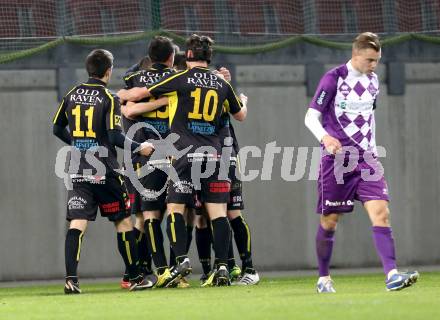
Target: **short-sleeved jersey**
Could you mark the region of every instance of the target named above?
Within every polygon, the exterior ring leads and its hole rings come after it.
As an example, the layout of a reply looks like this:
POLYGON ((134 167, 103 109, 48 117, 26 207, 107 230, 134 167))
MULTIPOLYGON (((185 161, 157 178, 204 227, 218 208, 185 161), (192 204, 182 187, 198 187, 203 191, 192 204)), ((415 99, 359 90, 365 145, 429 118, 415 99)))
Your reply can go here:
POLYGON ((219 130, 221 126, 221 118, 224 103, 228 103, 230 112, 234 114, 240 111, 241 107, 241 103, 230 84, 213 73, 208 68, 198 67, 190 69, 167 76, 157 83, 149 88, 150 93, 155 97, 166 95, 170 97, 170 113, 169 115, 171 132, 179 134, 180 138, 175 144, 176 148, 180 150, 190 145, 194 145, 191 151, 203 146, 210 146, 215 148, 220 155, 222 143, 219 134, 219 130))
MULTIPOLYGON (((124 78, 127 90, 134 87, 147 87, 152 85, 157 82, 165 76, 175 73, 175 70, 170 68, 165 65, 158 63, 154 63, 150 69, 139 71, 124 78)), ((169 134, 169 106, 165 106, 153 111, 145 113, 136 119, 138 121, 142 121, 155 129, 160 134, 162 138, 169 134)), ((136 136, 134 140, 140 143, 149 139, 160 139, 152 129, 147 129, 142 131, 143 135, 136 136), (142 139, 144 141, 137 141, 142 139)), ((124 130, 128 131, 128 129, 134 122, 124 117, 124 130)), ((142 100, 142 102, 146 102, 154 100, 153 96, 142 100)))
POLYGON ((376 73, 366 74, 361 73, 354 69, 350 61, 348 63, 335 68, 329 71, 322 77, 318 87, 309 107, 317 110, 322 113, 322 124, 325 130, 332 136, 336 138, 341 142, 342 146, 351 146, 355 147, 359 150, 361 155, 365 152, 375 152, 376 145, 374 133, 375 127, 374 111, 376 106, 376 99, 379 93, 379 82, 376 73))
MULTIPOLYGON (((79 175, 86 169, 92 169, 92 175, 97 173, 95 167, 87 161, 85 156, 87 151, 95 147, 104 147, 109 151, 107 156, 98 153, 94 153, 94 157, 106 166, 106 170, 111 170, 119 168, 115 147, 109 141, 108 134, 108 130, 122 130, 121 123, 121 114, 119 101, 117 97, 106 88, 106 84, 98 79, 91 78, 85 83, 81 83, 70 90, 63 99, 54 118, 53 123, 63 127, 68 126, 73 146, 82 153, 79 162, 79 175)), ((72 153, 71 161, 79 160, 72 153)))

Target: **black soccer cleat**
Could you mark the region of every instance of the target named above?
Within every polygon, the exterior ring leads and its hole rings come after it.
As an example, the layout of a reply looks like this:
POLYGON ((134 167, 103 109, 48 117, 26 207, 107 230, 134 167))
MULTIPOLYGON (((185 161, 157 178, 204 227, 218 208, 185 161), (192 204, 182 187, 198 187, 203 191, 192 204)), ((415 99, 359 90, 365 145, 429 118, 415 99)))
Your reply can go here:
POLYGON ((145 277, 140 276, 136 279, 135 280, 131 280, 130 283, 129 291, 139 291, 153 288, 156 283, 157 283, 158 279, 156 275, 152 274, 145 277))
POLYGON ((74 282, 74 281, 70 279, 66 279, 66 282, 64 288, 64 293, 67 294, 80 294, 81 292, 80 285, 79 287, 79 282, 74 282))
POLYGON ((176 287, 182 277, 188 276, 192 271, 192 269, 189 258, 185 258, 182 262, 177 265, 172 267, 170 271, 171 276, 168 282, 165 286, 166 287, 176 287))
POLYGON ((215 273, 214 277, 214 281, 213 281, 215 286, 229 286, 230 284, 230 280, 229 273, 226 267, 227 266, 222 265, 221 264, 215 273))

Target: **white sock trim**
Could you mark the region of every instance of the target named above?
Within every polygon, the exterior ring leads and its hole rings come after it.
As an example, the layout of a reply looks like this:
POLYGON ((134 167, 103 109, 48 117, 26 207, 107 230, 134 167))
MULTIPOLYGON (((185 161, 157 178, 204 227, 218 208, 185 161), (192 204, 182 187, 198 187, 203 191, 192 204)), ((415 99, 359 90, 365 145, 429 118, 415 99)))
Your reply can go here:
POLYGON ((393 275, 398 273, 397 269, 393 269, 389 271, 387 275, 387 279, 390 279, 393 275))
POLYGON ((318 283, 325 282, 329 280, 331 280, 331 279, 330 275, 326 276, 320 277, 319 276, 318 283))

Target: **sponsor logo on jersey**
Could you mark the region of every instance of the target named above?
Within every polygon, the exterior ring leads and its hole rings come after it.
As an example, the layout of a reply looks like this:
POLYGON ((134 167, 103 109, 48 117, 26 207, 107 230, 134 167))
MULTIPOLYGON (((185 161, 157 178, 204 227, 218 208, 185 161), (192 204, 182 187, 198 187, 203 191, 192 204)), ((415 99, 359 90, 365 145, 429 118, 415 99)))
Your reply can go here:
POLYGON ((317 104, 320 105, 324 104, 323 103, 323 101, 326 95, 327 95, 326 91, 323 90, 319 96, 317 100, 317 104))
POLYGON ((152 126, 155 130, 162 134, 164 134, 168 132, 169 130, 169 125, 167 120, 154 120, 146 119, 148 120, 144 120, 144 122, 151 126, 151 127, 144 128, 146 132, 155 132, 151 129, 152 126))
POLYGON ((75 139, 74 142, 74 147, 81 151, 85 151, 89 149, 94 148, 99 146, 99 143, 94 139, 75 139))
POLYGON ((201 162, 206 160, 207 161, 218 161, 221 156, 217 154, 213 154, 197 153, 189 153, 185 156, 187 156, 188 162, 201 162))
POLYGON ((86 182, 92 184, 105 184, 106 182, 106 178, 105 176, 93 175, 72 174, 71 174, 70 176, 72 180, 73 183, 79 183, 86 182))
POLYGON ((95 105, 98 103, 103 103, 103 98, 99 96, 100 91, 96 90, 86 89, 82 88, 78 88, 75 92, 70 95, 70 101, 87 105, 95 105))
POLYGON ((151 85, 159 81, 160 80, 165 76, 172 73, 172 71, 167 71, 160 73, 155 72, 151 71, 144 71, 140 77, 139 78, 139 82, 140 82, 146 85, 151 85))
POLYGON ((372 100, 370 101, 342 101, 338 104, 339 108, 344 109, 342 110, 347 110, 347 112, 354 112, 358 113, 371 112, 373 109, 373 105, 374 101, 372 100))
POLYGON ((188 77, 187 82, 188 80, 188 84, 191 84, 197 87, 199 87, 211 89, 218 89, 223 87, 223 84, 215 74, 209 73, 205 73, 195 72, 193 76, 194 77, 188 77))
POLYGON ((347 102, 343 101, 341 103, 340 101, 339 107, 344 110, 345 109, 346 109, 347 104, 345 103, 347 102))
POLYGON ((211 124, 206 122, 193 121, 189 123, 188 124, 188 129, 194 133, 195 134, 208 135, 212 135, 214 134, 216 129, 214 125, 211 124))

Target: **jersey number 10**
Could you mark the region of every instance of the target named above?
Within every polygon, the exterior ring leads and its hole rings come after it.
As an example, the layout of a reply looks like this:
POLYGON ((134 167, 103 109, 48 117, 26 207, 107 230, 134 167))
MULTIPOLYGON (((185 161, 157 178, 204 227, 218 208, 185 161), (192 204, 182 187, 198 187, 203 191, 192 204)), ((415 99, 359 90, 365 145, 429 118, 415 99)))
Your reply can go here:
POLYGON ((83 137, 96 138, 96 134, 93 130, 92 126, 93 122, 93 117, 94 107, 91 107, 85 111, 85 115, 87 118, 87 131, 85 132, 81 130, 81 107, 82 106, 78 105, 73 109, 72 110, 72 114, 75 118, 75 128, 72 133, 74 138, 75 137, 83 137))
POLYGON ((203 120, 209 122, 214 120, 217 109, 218 101, 218 93, 214 90, 208 90, 205 96, 202 113, 200 113, 201 92, 201 88, 197 88, 197 89, 191 92, 191 97, 194 98, 194 106, 193 111, 188 114, 188 118, 191 119, 201 120, 203 117, 203 120), (213 101, 212 105, 212 109, 210 112, 211 103, 213 101))

